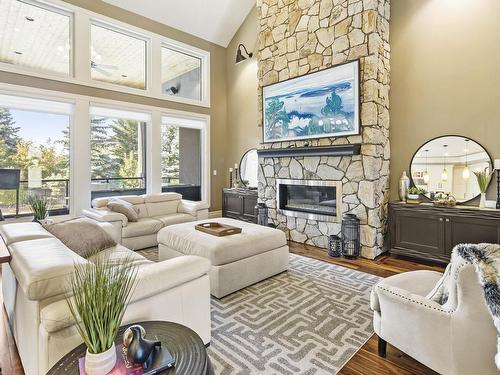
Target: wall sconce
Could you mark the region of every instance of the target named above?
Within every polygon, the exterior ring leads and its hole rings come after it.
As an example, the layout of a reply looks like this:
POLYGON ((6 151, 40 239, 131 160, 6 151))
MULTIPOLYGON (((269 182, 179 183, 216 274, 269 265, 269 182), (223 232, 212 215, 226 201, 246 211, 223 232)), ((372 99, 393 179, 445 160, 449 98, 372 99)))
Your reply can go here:
POLYGON ((248 52, 248 51, 244 45, 240 43, 238 46, 237 51, 236 59, 235 63, 237 64, 249 58, 252 58, 253 54, 254 53, 248 52), (244 56, 242 50, 243 49, 245 53, 248 56, 244 56))
POLYGON ((497 172, 497 199, 496 208, 499 209, 500 209, 500 159, 496 159, 494 162, 494 168, 497 172))

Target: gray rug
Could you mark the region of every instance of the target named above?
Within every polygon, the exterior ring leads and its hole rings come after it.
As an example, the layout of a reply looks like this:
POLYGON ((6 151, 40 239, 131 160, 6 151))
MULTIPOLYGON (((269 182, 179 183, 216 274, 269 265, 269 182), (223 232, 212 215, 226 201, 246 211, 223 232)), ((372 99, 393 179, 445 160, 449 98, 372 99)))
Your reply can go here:
MULTIPOLYGON (((290 253, 290 266, 288 271, 232 294, 220 300, 212 298, 212 340, 208 351, 217 374, 302 374, 335 374, 364 344, 373 335, 372 316, 369 306, 369 295, 371 288, 379 279, 375 276, 290 253)), ((156 249, 149 249, 139 252, 152 260, 157 261, 156 249)))

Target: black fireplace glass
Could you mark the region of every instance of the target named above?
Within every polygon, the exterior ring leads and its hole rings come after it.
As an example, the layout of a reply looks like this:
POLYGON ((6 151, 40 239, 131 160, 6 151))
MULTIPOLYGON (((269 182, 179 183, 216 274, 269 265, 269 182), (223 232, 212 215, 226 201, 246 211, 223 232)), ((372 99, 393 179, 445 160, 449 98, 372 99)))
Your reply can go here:
POLYGON ((325 215, 336 216, 337 210, 336 191, 336 187, 332 186, 316 186, 298 185, 280 184, 280 198, 279 207, 280 209, 325 215))

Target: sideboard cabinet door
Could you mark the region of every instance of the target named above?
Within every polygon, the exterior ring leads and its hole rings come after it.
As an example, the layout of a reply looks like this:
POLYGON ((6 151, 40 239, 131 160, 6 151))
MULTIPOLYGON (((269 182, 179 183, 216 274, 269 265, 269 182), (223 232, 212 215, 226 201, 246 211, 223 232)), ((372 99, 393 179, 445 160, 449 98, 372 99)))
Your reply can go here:
POLYGON ((446 226, 446 245, 447 253, 451 255, 451 251, 456 244, 466 243, 492 243, 496 244, 500 243, 500 222, 497 220, 473 217, 463 217, 453 216, 445 218, 446 226))
POLYGON ((412 255, 428 254, 440 257, 446 254, 445 250, 444 219, 439 215, 425 213, 396 211, 394 217, 395 222, 394 247, 405 249, 405 252, 413 251, 416 254, 407 254, 412 255))

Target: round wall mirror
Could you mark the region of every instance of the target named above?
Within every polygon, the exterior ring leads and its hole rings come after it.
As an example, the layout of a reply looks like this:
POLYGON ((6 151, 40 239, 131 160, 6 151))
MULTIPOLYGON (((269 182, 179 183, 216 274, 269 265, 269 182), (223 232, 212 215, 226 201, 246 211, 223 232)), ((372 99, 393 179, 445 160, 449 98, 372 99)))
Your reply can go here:
POLYGON ((410 166, 410 172, 413 185, 425 191, 425 196, 431 199, 437 193, 451 193, 460 204, 477 197, 480 193, 479 185, 473 172, 487 168, 492 171, 492 159, 486 150, 478 143, 471 139, 461 136, 442 136, 429 141, 419 148, 413 157, 410 166))
POLYGON ((258 158, 257 149, 249 149, 243 156, 240 161, 239 170, 240 175, 240 179, 245 187, 252 188, 257 188, 258 184, 258 158))

